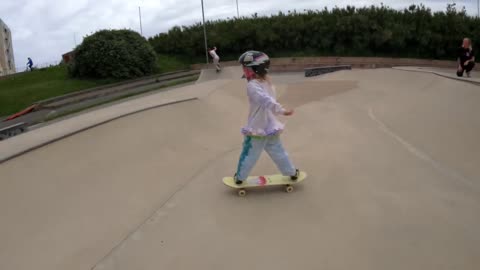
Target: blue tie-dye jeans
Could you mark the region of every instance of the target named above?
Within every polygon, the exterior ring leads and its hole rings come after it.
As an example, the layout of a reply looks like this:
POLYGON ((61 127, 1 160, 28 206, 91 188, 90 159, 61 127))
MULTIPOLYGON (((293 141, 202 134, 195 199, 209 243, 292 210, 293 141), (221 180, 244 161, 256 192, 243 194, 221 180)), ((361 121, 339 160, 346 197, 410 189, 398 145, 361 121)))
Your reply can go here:
POLYGON ((296 169, 282 145, 279 135, 274 135, 270 136, 266 136, 262 137, 258 136, 245 136, 243 147, 239 160, 236 174, 236 178, 243 181, 246 180, 254 166, 258 160, 264 149, 267 152, 282 174, 286 176, 292 176, 296 174, 296 169))

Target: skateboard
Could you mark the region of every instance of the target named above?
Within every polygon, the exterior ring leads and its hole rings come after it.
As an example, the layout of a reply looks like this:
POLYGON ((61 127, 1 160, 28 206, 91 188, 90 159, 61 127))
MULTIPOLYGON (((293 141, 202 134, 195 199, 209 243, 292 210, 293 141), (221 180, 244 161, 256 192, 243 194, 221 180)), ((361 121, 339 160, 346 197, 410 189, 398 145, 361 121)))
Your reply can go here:
POLYGON ((248 177, 244 183, 240 185, 235 184, 235 181, 233 177, 223 177, 223 183, 228 186, 232 188, 238 189, 238 195, 242 197, 247 195, 246 189, 249 188, 268 186, 273 186, 277 185, 284 186, 287 193, 290 193, 294 191, 293 185, 303 181, 307 176, 306 172, 301 171, 297 180, 294 181, 289 178, 291 177, 277 174, 273 175, 257 176, 252 176, 248 177))

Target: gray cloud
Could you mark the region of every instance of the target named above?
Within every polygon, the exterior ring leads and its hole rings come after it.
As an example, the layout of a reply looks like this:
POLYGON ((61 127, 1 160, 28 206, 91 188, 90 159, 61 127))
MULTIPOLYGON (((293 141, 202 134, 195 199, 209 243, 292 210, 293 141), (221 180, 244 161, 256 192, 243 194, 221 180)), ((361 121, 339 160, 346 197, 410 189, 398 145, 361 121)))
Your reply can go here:
MULTIPOLYGON (((60 1, 48 0, 2 0, 0 12, 0 18, 7 23, 12 31, 15 56, 18 71, 25 69, 26 58, 31 56, 37 64, 44 64, 58 62, 62 54, 74 48, 75 43, 74 36, 79 44, 83 37, 100 29, 114 29, 125 28, 139 31, 138 6, 142 7, 143 32, 146 37, 163 32, 176 25, 187 25, 201 21, 201 9, 200 0, 159 0, 65 0, 60 1)), ((423 3, 434 11, 445 10, 447 3, 455 1, 459 7, 465 6, 469 14, 476 15, 477 9, 476 2, 471 0, 456 1, 428 0, 423 1, 389 0, 353 1, 337 0, 333 6, 332 1, 304 0, 293 1, 289 0, 239 0, 239 7, 241 16, 249 16, 254 13, 265 15, 289 10, 322 9, 326 6, 330 8, 335 5, 341 7, 354 3, 358 6, 378 5, 383 3, 393 8, 404 8, 410 5, 423 3)), ((204 0, 206 18, 212 20, 237 16, 235 0, 204 0)))

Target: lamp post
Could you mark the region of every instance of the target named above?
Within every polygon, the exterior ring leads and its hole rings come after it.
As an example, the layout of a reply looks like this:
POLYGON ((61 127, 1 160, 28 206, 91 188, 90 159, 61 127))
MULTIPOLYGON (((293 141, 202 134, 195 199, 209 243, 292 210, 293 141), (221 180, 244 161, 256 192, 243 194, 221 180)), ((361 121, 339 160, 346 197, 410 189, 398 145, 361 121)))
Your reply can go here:
POLYGON ((203 0, 201 0, 202 10, 203 23, 204 33, 205 50, 206 56, 206 62, 207 66, 209 64, 208 53, 207 36, 206 31, 205 18, 204 11, 204 7, 203 0))
MULTIPOLYGON (((236 0, 237 12, 237 18, 239 18, 239 9, 238 0, 236 0)), ((476 0, 478 1, 480 0, 476 0)))
POLYGON ((143 32, 142 21, 141 12, 141 8, 140 6, 138 7, 139 11, 139 16, 140 30, 142 36, 143 36, 143 32))

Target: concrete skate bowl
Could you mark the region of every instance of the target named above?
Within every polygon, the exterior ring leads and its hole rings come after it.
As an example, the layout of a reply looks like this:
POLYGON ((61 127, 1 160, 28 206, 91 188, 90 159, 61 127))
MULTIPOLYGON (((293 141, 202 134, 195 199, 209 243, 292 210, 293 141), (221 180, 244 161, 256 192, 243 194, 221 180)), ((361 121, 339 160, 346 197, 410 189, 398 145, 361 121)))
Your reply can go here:
MULTIPOLYGON (((298 269, 302 268, 369 269, 409 268, 416 269, 473 269, 480 264, 478 253, 480 180, 478 140, 480 133, 478 122, 480 91, 473 85, 428 74, 388 69, 343 71, 318 78, 301 79, 292 75, 274 75, 280 99, 297 110, 292 118, 280 118, 288 122, 283 141, 294 163, 310 175, 290 195, 277 188, 252 190, 242 199, 221 183, 221 177, 234 174, 242 142, 239 130, 245 121, 248 108, 244 79, 212 80, 137 100, 137 105, 156 100, 197 97, 193 100, 156 108, 127 116, 65 138, 0 164, 0 212, 4 218, 0 224, 0 269, 298 269), (237 254, 248 254, 248 260, 237 260, 237 254)), ((275 173, 277 169, 264 154, 251 174, 275 173)), ((14 140, 39 135, 33 131, 10 139, 14 140)))

